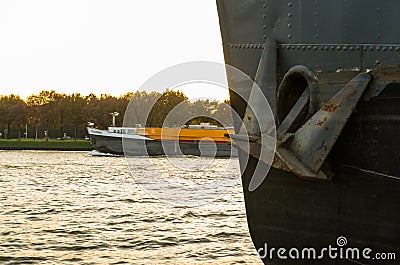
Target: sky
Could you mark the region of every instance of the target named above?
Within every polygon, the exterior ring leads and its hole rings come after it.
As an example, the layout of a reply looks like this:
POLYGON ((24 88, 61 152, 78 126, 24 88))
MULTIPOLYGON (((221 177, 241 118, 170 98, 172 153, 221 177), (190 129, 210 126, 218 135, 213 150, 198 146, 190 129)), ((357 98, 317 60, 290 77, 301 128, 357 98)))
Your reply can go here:
MULTIPOLYGON (((25 98, 42 90, 53 90, 68 94, 78 92, 85 95, 89 93, 119 95, 136 90, 151 77, 164 69, 177 64, 194 61, 209 61, 223 63, 222 43, 219 28, 217 11, 215 0, 33 0, 0 0, 0 94, 7 95, 13 93, 25 98)), ((190 99, 209 97, 221 100, 228 98, 227 90, 204 86, 180 88, 190 99)))

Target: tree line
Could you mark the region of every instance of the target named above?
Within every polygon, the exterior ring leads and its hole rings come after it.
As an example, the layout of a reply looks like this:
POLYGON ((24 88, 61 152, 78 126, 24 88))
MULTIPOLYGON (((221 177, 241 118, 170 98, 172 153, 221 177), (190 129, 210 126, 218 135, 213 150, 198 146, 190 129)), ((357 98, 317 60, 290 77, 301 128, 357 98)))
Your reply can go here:
POLYGON ((117 97, 106 94, 99 95, 91 94, 85 96, 78 93, 68 94, 57 93, 56 91, 42 91, 37 94, 29 96, 25 101, 17 95, 0 95, 0 132, 3 138, 23 138, 27 128, 29 137, 34 139, 43 138, 45 130, 50 138, 63 138, 66 134, 75 139, 83 138, 87 134, 86 127, 88 122, 93 122, 98 129, 106 129, 111 125, 112 118, 110 114, 118 111, 119 115, 116 120, 116 126, 122 126, 124 116, 126 111, 130 112, 125 126, 135 126, 139 123, 143 126, 157 127, 187 124, 198 124, 204 122, 216 125, 232 126, 231 112, 228 99, 224 102, 204 100, 189 101, 187 96, 183 92, 166 89, 163 93, 142 91, 130 92, 117 97))

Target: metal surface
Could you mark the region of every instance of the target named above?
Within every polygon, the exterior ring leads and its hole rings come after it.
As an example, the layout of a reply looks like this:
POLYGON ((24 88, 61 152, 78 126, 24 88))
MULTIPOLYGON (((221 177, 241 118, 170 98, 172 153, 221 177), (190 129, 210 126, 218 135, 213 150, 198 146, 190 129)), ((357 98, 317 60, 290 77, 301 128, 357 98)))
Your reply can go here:
MULTIPOLYGON (((256 168, 264 165, 264 159, 258 155, 266 142, 260 141, 261 129, 249 127, 251 133, 249 149, 239 149, 247 217, 251 234, 256 250, 266 243, 272 247, 324 247, 335 242, 337 236, 347 236, 350 246, 359 247, 368 246, 377 251, 400 252, 400 213, 398 203, 400 199, 400 154, 398 150, 400 142, 400 35, 396 26, 400 9, 400 0, 343 0, 339 1, 301 0, 217 0, 225 59, 226 63, 235 66, 255 80, 270 103, 277 122, 278 144, 274 166, 258 189, 252 191, 248 190, 256 168), (317 177, 331 178, 330 171, 336 175, 328 182, 317 177), (275 43, 275 49, 270 49, 271 43, 275 43), (242 163, 248 158, 248 164, 242 163)), ((255 103, 250 97, 253 86, 242 87, 243 94, 248 95, 246 100, 239 99, 231 92, 231 104, 242 120, 235 122, 237 134, 245 117, 252 116, 246 102, 255 103)), ((267 257, 263 261, 268 264, 349 264, 349 260, 271 260, 267 257)), ((357 260, 356 264, 376 264, 369 260, 357 260)), ((229 79, 230 87, 238 87, 237 81, 229 79)), ((399 264, 397 259, 386 264, 399 264)), ((269 168, 265 165, 265 175, 269 168)))
MULTIPOLYGON (((280 142, 276 150, 276 154, 279 159, 277 167, 290 171, 301 177, 329 179, 328 174, 320 169, 322 166, 340 135, 349 118, 356 106, 361 96, 371 80, 371 74, 360 73, 351 81, 330 100, 325 104, 300 128, 295 133, 282 136, 283 141, 280 142), (284 167, 279 166, 284 163, 284 167)), ((302 97, 298 101, 305 101, 302 97)), ((286 125, 284 120, 283 125, 286 125)))
POLYGON ((284 120, 278 128, 277 137, 281 140, 285 135, 287 133, 292 129, 295 124, 299 122, 298 120, 302 113, 306 111, 307 106, 309 102, 309 91, 308 89, 309 88, 305 89, 303 93, 293 107, 289 112, 284 120))
MULTIPOLYGON (((383 24, 389 21, 381 12, 394 17, 394 13, 389 7, 394 1, 383 2, 375 0, 364 1, 358 0, 346 0, 340 3, 325 1, 238 1, 217 1, 220 14, 221 31, 224 41, 224 49, 226 62, 242 70, 254 79, 267 99, 277 120, 279 138, 291 139, 294 143, 287 149, 278 148, 277 157, 274 163, 276 167, 294 172, 301 177, 327 177, 316 174, 330 152, 323 151, 324 155, 309 153, 322 149, 310 148, 310 152, 299 150, 298 146, 302 146, 302 142, 311 140, 304 136, 312 131, 321 135, 317 127, 308 131, 304 128, 293 137, 283 136, 288 132, 293 133, 318 111, 322 113, 321 108, 356 76, 360 73, 372 70, 375 77, 370 86, 362 87, 366 90, 363 101, 378 96, 387 84, 400 79, 398 72, 392 71, 389 79, 385 69, 392 69, 394 65, 400 65, 400 34, 390 34, 391 28, 385 28, 383 24), (362 7, 371 19, 360 24, 356 11, 362 7), (292 81, 297 77, 302 77, 304 86, 298 80, 292 81)), ((251 96, 252 87, 247 86, 249 97, 245 103, 232 98, 233 106, 241 117, 252 142, 250 150, 244 151, 261 160, 258 150, 263 149, 261 138, 265 135, 258 126, 254 108, 262 104, 257 104, 258 97, 251 96)), ((323 129, 328 136, 334 126, 340 128, 339 133, 329 136, 333 140, 325 150, 331 149, 345 123, 341 125, 331 123, 330 130, 323 129)), ((345 122, 351 115, 351 111, 342 117, 345 122)), ((237 87, 234 80, 230 80, 230 85, 237 87)), ((321 143, 314 143, 312 146, 321 147, 321 143)), ((238 132, 242 134, 235 139, 243 138, 243 132, 238 132)), ((354 108, 351 99, 348 104, 354 108)), ((322 137, 323 142, 328 141, 322 137)))
POLYGON ((282 137, 284 133, 295 129, 293 127, 302 122, 301 118, 305 119, 311 117, 319 107, 318 80, 315 74, 306 67, 302 65, 298 65, 293 67, 285 74, 277 91, 277 95, 276 95, 278 104, 277 108, 278 110, 277 123, 280 124, 278 131, 278 138, 282 137), (296 103, 290 102, 298 95, 299 97, 296 103), (303 112, 303 117, 300 116, 303 112), (292 103, 293 106, 289 105, 292 103))
POLYGON ((247 99, 248 103, 244 112, 243 123, 244 127, 241 126, 238 135, 229 135, 236 142, 238 147, 245 152, 253 156, 258 158, 268 164, 272 164, 275 140, 271 140, 271 138, 275 137, 275 129, 273 117, 268 117, 265 108, 268 102, 270 106, 275 106, 272 110, 272 115, 276 115, 276 101, 273 95, 276 94, 276 70, 277 58, 276 43, 272 40, 268 40, 261 56, 257 71, 255 78, 255 84, 251 85, 250 93, 247 99), (265 152, 261 152, 263 148, 265 152), (270 101, 265 101, 269 99, 270 101))

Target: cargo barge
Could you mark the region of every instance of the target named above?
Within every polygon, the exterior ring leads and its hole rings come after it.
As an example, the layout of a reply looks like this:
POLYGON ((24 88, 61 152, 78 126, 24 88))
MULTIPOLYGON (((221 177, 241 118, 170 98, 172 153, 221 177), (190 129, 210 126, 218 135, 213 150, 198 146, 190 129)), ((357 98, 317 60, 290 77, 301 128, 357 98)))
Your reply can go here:
POLYGON ((126 127, 109 127, 107 131, 91 128, 87 128, 94 149, 101 152, 120 155, 145 156, 174 155, 172 156, 186 155, 216 157, 224 157, 237 156, 236 148, 232 146, 232 140, 227 135, 233 133, 233 129, 219 127, 207 124, 200 125, 192 125, 182 128, 170 128, 134 127, 130 128, 126 127))

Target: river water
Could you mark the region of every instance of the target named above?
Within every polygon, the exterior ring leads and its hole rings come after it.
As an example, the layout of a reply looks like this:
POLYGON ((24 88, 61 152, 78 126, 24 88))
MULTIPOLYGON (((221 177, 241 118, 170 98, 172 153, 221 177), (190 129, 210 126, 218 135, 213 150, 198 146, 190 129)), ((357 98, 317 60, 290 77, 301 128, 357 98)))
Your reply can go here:
MULTIPOLYGON (((135 182, 136 177, 144 176, 149 169, 142 157, 129 161, 130 171, 124 157, 97 157, 85 152, 13 151, 0 151, 0 264, 261 264, 253 247, 247 228, 243 198, 239 181, 227 192, 218 198, 201 206, 190 207, 163 202, 152 193, 145 190, 135 182)), ((213 176, 208 174, 208 178, 220 178, 217 170, 213 176)), ((222 164, 226 161, 222 159, 213 162, 222 164)), ((167 158, 156 158, 163 162, 167 158)))

